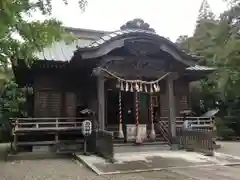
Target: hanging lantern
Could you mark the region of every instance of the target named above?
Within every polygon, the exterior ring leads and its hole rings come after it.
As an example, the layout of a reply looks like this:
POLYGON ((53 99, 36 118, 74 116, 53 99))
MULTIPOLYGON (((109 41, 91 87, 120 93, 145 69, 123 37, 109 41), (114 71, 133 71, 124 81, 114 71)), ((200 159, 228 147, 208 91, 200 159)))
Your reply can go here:
POLYGON ((129 91, 129 87, 128 82, 126 82, 126 86, 125 91, 129 91))
POLYGON ((139 91, 142 92, 143 90, 142 83, 140 81, 139 86, 140 86, 139 91))
POLYGON ((120 86, 120 90, 123 91, 124 91, 123 82, 121 80, 120 86))
POLYGON ((131 83, 130 91, 133 92, 133 83, 131 83))

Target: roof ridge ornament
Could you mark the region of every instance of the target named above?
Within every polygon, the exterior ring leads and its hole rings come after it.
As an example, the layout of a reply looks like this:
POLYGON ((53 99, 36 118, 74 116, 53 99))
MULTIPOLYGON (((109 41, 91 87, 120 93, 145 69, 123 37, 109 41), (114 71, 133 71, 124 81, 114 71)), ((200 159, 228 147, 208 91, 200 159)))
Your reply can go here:
POLYGON ((152 27, 151 29, 149 24, 145 22, 141 19, 135 18, 137 19, 130 20, 132 21, 129 21, 125 24, 120 27, 121 30, 132 29, 139 29, 148 31, 155 32, 155 31, 152 27))

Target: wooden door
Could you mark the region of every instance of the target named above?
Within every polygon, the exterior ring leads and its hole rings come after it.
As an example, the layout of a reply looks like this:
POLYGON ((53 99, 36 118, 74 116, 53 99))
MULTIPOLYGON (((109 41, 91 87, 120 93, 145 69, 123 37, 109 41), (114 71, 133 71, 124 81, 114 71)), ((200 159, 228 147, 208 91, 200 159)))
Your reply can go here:
POLYGON ((149 124, 149 94, 144 93, 140 93, 139 106, 140 107, 139 110, 140 124, 149 124))
POLYGON ((66 92, 65 95, 65 113, 66 117, 76 117, 76 96, 74 92, 66 92))
POLYGON ((132 92, 123 92, 122 95, 122 99, 123 121, 124 124, 135 124, 135 104, 134 106, 135 102, 134 93, 132 92))

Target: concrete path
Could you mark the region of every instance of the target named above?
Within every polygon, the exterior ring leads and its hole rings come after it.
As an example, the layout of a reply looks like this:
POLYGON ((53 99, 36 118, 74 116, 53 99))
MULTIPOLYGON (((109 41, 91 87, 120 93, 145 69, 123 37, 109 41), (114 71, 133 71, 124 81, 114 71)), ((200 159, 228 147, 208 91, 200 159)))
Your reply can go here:
POLYGON ((126 173, 141 172, 152 171, 176 169, 182 169, 192 167, 206 167, 222 165, 221 166, 229 165, 233 165, 240 164, 240 157, 220 153, 216 153, 214 157, 207 157, 203 155, 194 152, 178 151, 155 151, 157 152, 151 151, 153 152, 125 153, 117 153, 114 157, 116 161, 115 163, 106 162, 103 158, 92 155, 90 156, 76 155, 77 160, 78 159, 99 175, 110 174, 117 174, 126 173))
POLYGON ((220 141, 216 141, 218 142, 216 143, 221 145, 221 148, 217 149, 216 152, 222 152, 220 153, 230 154, 235 156, 239 156, 240 158, 240 142, 232 142, 220 141))
POLYGON ((216 150, 215 156, 216 160, 221 161, 219 162, 224 162, 224 163, 207 167, 189 168, 191 167, 180 169, 174 169, 171 171, 185 175, 198 180, 239 180, 240 178, 240 167, 239 163, 240 155, 240 142, 229 142, 219 141, 216 143, 221 145, 221 148, 216 150), (230 164, 224 164, 226 161, 231 162, 230 164), (221 156, 221 158, 218 157, 221 156))
POLYGON ((147 172, 126 174, 104 175, 100 176, 90 170, 83 165, 79 163, 74 160, 66 158, 67 159, 61 158, 63 159, 57 159, 23 160, 14 161, 0 162, 0 180, 159 180, 195 180, 184 175, 167 170, 158 171, 152 172, 147 172))
POLYGON ((238 168, 225 166, 217 165, 213 165, 215 166, 202 167, 198 167, 196 168, 192 167, 177 169, 172 169, 172 172, 175 172, 180 174, 185 175, 191 178, 198 180, 239 180, 240 176, 240 169, 238 168))

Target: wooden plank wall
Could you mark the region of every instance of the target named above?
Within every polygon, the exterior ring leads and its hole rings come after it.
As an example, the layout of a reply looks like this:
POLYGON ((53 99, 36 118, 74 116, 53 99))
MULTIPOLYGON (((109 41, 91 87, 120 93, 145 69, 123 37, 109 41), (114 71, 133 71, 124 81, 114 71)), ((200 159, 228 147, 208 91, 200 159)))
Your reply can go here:
POLYGON ((56 78, 47 76, 40 76, 35 78, 34 89, 34 116, 37 117, 59 117, 61 116, 62 98, 62 94, 60 81, 56 78))
POLYGON ((34 116, 37 117, 76 117, 76 112, 77 104, 84 104, 95 111, 96 111, 97 100, 96 93, 96 82, 94 78, 83 78, 89 80, 85 83, 82 78, 77 80, 76 82, 73 78, 64 76, 64 73, 55 74, 53 75, 43 74, 43 73, 35 77, 34 86, 34 116))
MULTIPOLYGON (((178 116, 180 115, 180 111, 184 110, 191 109, 189 99, 190 94, 189 89, 189 82, 183 79, 179 79, 174 82, 174 90, 176 109, 176 116, 178 116)), ((167 117, 168 115, 168 108, 169 110, 168 103, 166 88, 165 82, 161 84, 160 103, 160 116, 167 117)))

